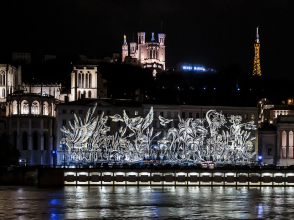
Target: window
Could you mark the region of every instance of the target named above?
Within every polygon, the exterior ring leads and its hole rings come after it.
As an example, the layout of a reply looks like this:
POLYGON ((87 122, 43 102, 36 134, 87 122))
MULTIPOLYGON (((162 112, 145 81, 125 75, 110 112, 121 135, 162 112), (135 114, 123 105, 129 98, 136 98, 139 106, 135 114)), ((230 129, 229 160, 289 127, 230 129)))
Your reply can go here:
POLYGON ((272 149, 270 148, 268 148, 268 155, 272 155, 272 149))
POLYGON ((83 110, 79 110, 79 114, 83 114, 83 110))
POLYGON ((108 111, 107 109, 107 115, 110 115, 111 114, 109 109, 108 111))
POLYGON ((62 126, 66 126, 66 120, 64 118, 62 121, 62 126))
POLYGON ((129 111, 126 111, 126 114, 129 115, 129 111))
POLYGON ((135 111, 135 115, 138 115, 138 111, 135 111))
POLYGON ((203 118, 207 117, 206 116, 206 113, 203 113, 203 118))
POLYGON ((182 118, 185 118, 185 112, 182 112, 182 118))
POLYGON ((71 114, 74 114, 75 112, 75 110, 71 110, 71 114))
POLYGON ((97 111, 98 115, 101 115, 101 110, 99 110, 97 111))
POLYGON ((193 118, 192 113, 193 112, 189 112, 189 118, 193 118))
POLYGON ((63 114, 66 114, 66 110, 64 108, 62 111, 63 114))
POLYGON ((196 118, 199 118, 199 113, 196 113, 196 118))
POLYGON ((255 118, 254 114, 251 114, 251 119, 254 120, 255 118))
POLYGON ((248 114, 245 113, 244 115, 244 119, 247 120, 248 120, 248 114))
POLYGON ((74 119, 72 119, 70 120, 72 125, 74 125, 74 119))
POLYGON ((160 112, 160 116, 164 117, 164 112, 160 112))
POLYGON ((174 112, 174 118, 178 118, 178 112, 174 112))

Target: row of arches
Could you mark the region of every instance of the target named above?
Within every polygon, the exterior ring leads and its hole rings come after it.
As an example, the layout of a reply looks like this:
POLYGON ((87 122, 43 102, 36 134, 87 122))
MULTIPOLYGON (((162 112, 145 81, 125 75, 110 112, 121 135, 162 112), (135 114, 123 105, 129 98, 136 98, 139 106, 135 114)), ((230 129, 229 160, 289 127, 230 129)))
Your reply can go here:
POLYGON ((92 94, 90 90, 87 92, 85 90, 83 91, 84 92, 78 91, 78 99, 81 99, 81 94, 84 94, 85 96, 85 98, 91 98, 92 96, 92 94))
MULTIPOLYGON (((33 132, 32 139, 32 150, 41 150, 41 138, 37 132, 33 132)), ((22 150, 29 150, 29 143, 28 134, 27 132, 23 132, 22 135, 22 150)), ((49 145, 49 141, 48 134, 49 133, 45 132, 43 134, 43 150, 47 150, 49 145)), ((16 149, 17 141, 17 133, 15 130, 14 135, 14 146, 16 149)))
POLYGON ((78 76, 78 87, 81 88, 91 88, 92 86, 92 74, 90 73, 79 73, 78 76))
POLYGON ((15 99, 12 103, 11 107, 10 105, 10 110, 14 115, 17 114, 29 114, 40 115, 40 114, 49 116, 53 116, 53 112, 54 108, 53 102, 51 105, 47 102, 46 101, 41 104, 37 100, 33 101, 31 105, 30 104, 27 100, 25 100, 21 101, 20 106, 20 110, 19 108, 19 104, 15 99))

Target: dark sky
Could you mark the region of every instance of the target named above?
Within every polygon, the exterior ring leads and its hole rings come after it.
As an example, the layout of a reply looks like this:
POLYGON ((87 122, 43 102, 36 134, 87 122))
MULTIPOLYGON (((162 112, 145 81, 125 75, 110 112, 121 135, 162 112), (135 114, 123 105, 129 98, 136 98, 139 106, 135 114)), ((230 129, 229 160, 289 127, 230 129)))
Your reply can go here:
POLYGON ((127 41, 132 40, 132 35, 141 29, 141 21, 148 41, 153 30, 156 34, 160 31, 160 23, 163 22, 163 31, 166 35, 166 67, 173 67, 182 62, 202 63, 208 67, 219 68, 225 65, 238 63, 244 72, 252 72, 253 64, 255 32, 256 26, 260 26, 261 56, 261 68, 264 76, 294 79, 293 65, 294 55, 293 29, 294 15, 293 11, 294 1, 274 0, 204 0, 148 1, 144 0, 128 1, 97 0, 93 1, 82 0, 78 1, 71 0, 43 1, 6 1, 9 3, 1 4, 1 57, 9 55, 14 51, 31 52, 33 57, 45 54, 56 54, 60 56, 67 56, 78 53, 103 57, 105 53, 121 52, 121 46, 123 42, 123 35, 127 34, 127 41))

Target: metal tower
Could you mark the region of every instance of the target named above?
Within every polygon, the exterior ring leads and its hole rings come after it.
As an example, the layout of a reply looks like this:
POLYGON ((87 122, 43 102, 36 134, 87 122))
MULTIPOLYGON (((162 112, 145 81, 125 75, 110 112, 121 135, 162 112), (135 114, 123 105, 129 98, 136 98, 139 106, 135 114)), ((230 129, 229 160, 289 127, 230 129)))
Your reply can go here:
POLYGON ((254 65, 253 71, 253 75, 261 76, 262 75, 261 71, 260 62, 260 53, 259 55, 260 48, 260 44, 258 31, 258 27, 257 26, 256 33, 256 38, 254 46, 255 50, 254 65))

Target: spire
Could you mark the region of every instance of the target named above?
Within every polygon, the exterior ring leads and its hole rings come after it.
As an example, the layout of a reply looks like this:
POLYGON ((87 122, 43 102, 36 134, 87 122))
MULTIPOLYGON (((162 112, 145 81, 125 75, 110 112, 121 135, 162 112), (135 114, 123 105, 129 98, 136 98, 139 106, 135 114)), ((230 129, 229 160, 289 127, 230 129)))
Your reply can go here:
POLYGON ((152 32, 152 37, 151 41, 155 41, 154 36, 154 32, 152 32))
POLYGON ((259 39, 258 28, 260 27, 257 27, 256 30, 256 38, 255 42, 259 44, 260 43, 259 39))
POLYGON ((126 35, 124 35, 124 45, 126 45, 127 44, 126 39, 126 35))

